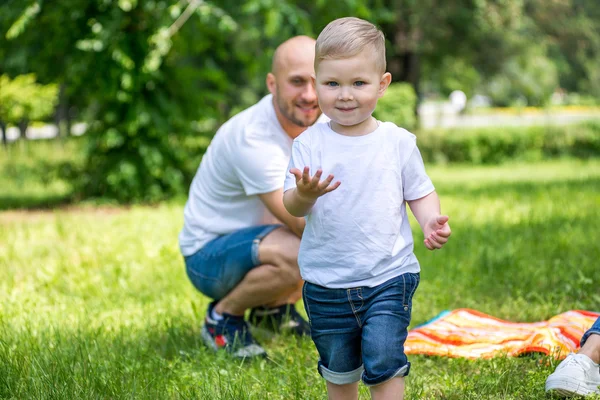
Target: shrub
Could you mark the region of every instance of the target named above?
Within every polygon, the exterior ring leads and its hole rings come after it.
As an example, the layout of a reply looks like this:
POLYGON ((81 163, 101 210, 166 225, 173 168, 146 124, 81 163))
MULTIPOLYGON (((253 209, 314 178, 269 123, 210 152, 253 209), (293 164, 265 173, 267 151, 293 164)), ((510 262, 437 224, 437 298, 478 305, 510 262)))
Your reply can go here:
POLYGON ((417 100, 415 92, 411 85, 407 83, 393 83, 388 88, 385 95, 379 101, 376 109, 374 115, 378 120, 392 122, 401 127, 411 130, 416 127, 417 121, 415 113, 417 100))
POLYGON ((455 162, 479 164, 496 164, 510 160, 535 160, 565 156, 581 158, 600 157, 600 120, 587 122, 575 125, 561 126, 501 127, 470 129, 426 130, 417 132, 419 147, 424 159, 430 162, 455 162))

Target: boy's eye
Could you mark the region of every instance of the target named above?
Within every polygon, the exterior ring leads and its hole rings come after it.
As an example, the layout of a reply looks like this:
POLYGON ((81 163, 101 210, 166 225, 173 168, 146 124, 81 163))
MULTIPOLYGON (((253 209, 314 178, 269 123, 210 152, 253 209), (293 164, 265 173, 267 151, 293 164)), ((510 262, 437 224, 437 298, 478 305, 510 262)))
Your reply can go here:
POLYGON ((330 81, 332 82, 326 82, 326 85, 330 87, 334 87, 338 86, 338 83, 336 82, 330 81))
POLYGON ((355 84, 355 86, 362 86, 366 83, 363 81, 356 81, 355 84))

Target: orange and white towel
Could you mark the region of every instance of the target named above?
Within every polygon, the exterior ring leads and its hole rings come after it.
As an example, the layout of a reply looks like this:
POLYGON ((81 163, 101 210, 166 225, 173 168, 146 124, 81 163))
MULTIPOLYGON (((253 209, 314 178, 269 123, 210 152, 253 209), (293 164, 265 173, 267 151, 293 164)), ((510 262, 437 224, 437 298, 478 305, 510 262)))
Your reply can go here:
POLYGON ((538 352, 562 359, 570 352, 579 349, 579 342, 585 331, 589 329, 600 315, 600 313, 577 310, 565 312, 555 316, 546 321, 527 323, 518 323, 502 320, 475 310, 467 309, 456 309, 441 314, 429 322, 410 330, 405 345, 405 354, 420 354, 474 359, 479 358, 490 358, 500 355, 517 356, 525 353, 538 352))

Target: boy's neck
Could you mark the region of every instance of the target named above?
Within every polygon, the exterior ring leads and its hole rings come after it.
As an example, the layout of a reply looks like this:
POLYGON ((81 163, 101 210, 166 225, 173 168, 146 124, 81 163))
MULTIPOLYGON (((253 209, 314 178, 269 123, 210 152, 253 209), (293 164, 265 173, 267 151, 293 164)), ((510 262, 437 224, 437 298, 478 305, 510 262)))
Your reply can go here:
POLYGON ((341 135, 346 136, 364 136, 369 134, 375 131, 379 127, 379 123, 374 117, 370 116, 369 118, 362 122, 358 124, 350 126, 341 125, 336 122, 332 120, 329 123, 330 128, 335 132, 341 135))

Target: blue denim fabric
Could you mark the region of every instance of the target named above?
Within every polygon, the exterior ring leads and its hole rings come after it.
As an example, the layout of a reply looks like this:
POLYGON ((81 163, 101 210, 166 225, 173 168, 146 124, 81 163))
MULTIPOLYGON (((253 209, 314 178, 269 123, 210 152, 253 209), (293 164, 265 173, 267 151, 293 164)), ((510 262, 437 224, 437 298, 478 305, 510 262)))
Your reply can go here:
POLYGON ((580 347, 582 347, 585 343, 591 334, 596 334, 600 335, 600 317, 599 317, 588 331, 585 332, 580 342, 580 347))
POLYGON ((361 287, 346 289, 330 289, 306 282, 303 289, 304 303, 311 327, 311 336, 317 348, 320 358, 318 365, 319 372, 326 380, 335 384, 348 384, 362 379, 366 385, 377 385, 397 376, 405 376, 409 374, 410 365, 404 352, 404 347, 411 318, 412 298, 419 284, 421 274, 405 273, 375 287, 361 287))
POLYGON ((249 271, 260 264, 258 249, 260 241, 271 232, 282 225, 262 225, 255 227, 247 228, 225 235, 220 236, 211 241, 193 255, 185 257, 186 271, 190 280, 197 289, 206 296, 218 301, 234 289, 249 271))

